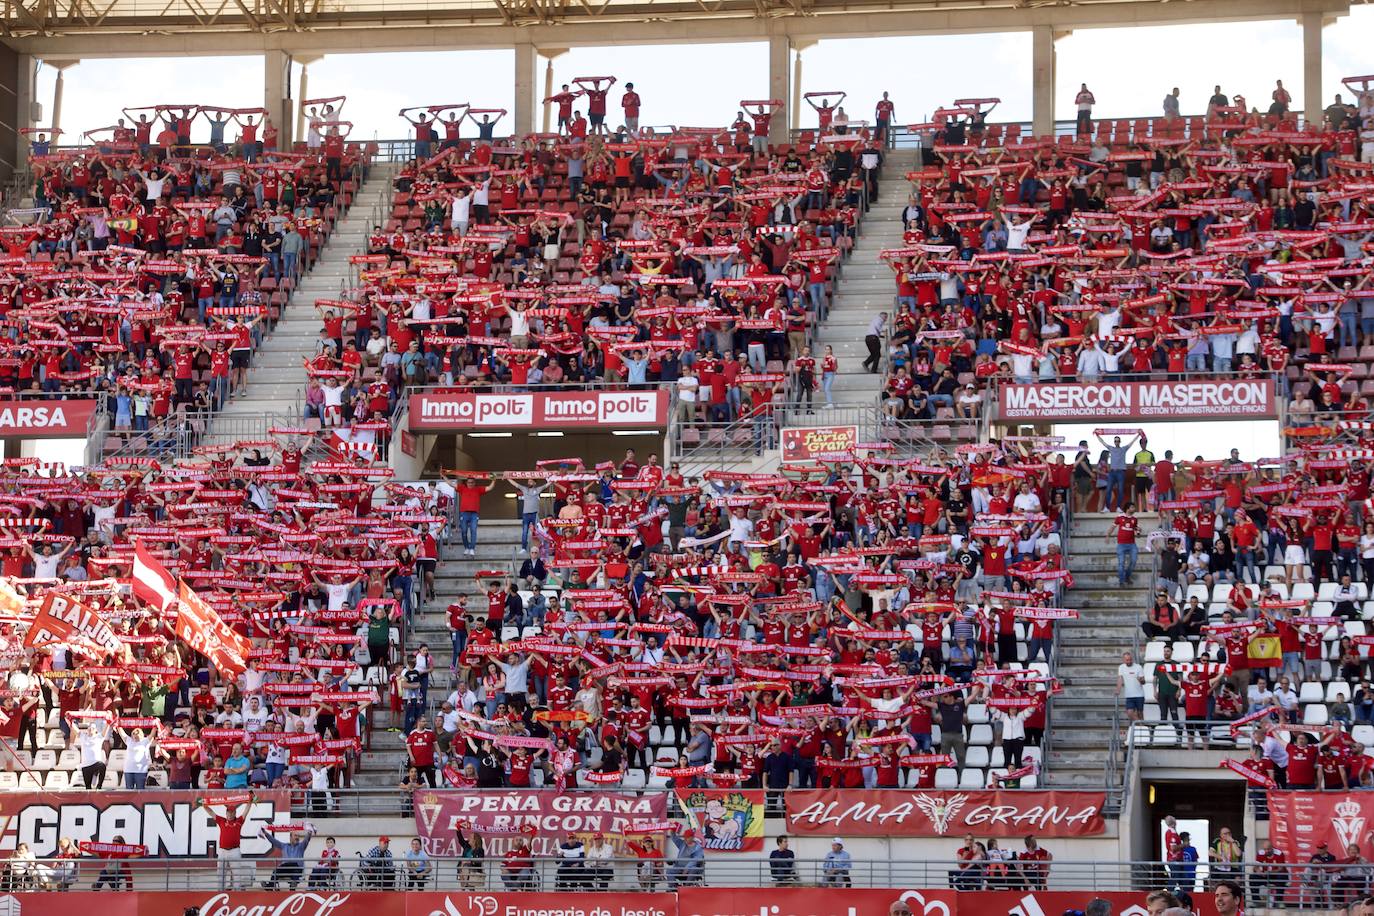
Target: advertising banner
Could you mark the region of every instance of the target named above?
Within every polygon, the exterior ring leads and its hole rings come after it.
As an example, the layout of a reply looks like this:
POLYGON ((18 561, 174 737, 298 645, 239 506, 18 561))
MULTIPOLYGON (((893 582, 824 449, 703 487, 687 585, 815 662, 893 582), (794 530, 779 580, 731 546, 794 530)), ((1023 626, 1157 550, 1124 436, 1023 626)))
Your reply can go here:
POLYGON ((708 851, 754 852, 761 851, 764 845, 765 792, 761 789, 690 789, 677 791, 678 802, 689 815, 703 838, 703 844, 708 851))
MULTIPOLYGON (((91 892, 0 894, 0 913, 4 916, 86 916, 97 911, 103 916, 165 916, 196 910, 200 916, 761 916, 1050 916, 1085 908, 1094 897, 1107 900, 1115 916, 1146 916, 1145 891, 955 891, 947 889, 731 888, 700 888, 668 893, 605 892, 545 893, 462 892, 386 892, 343 890, 310 890, 286 893, 256 891, 144 891, 97 895, 91 892)), ((1201 916, 1217 916, 1210 893, 1194 893, 1194 910, 1201 916)))
POLYGON ((1106 381, 1001 386, 998 393, 999 415, 1002 421, 1025 420, 1067 421, 1072 420, 1169 420, 1247 418, 1269 418, 1277 416, 1274 382, 1269 379, 1120 382, 1106 381))
POLYGON ((1361 793, 1330 793, 1299 791, 1269 791, 1270 838, 1288 862, 1309 862, 1319 843, 1325 843, 1329 851, 1339 860, 1351 844, 1358 844, 1364 850, 1374 825, 1374 797, 1361 793))
MULTIPOLYGON (((0 822, 4 825, 0 840, 0 853, 11 854, 19 842, 28 844, 36 858, 55 856, 60 837, 69 837, 75 842, 115 843, 118 835, 126 844, 146 846, 150 858, 197 858, 212 855, 220 832, 214 821, 193 804, 202 793, 193 791, 152 790, 135 793, 95 792, 0 792, 0 822)), ((261 828, 270 824, 290 822, 290 793, 285 790, 259 790, 242 832, 242 849, 246 856, 265 854, 271 850, 269 842, 257 836, 261 828)))
POLYGON ((482 834, 488 856, 504 855, 521 838, 528 838, 535 856, 556 856, 558 843, 571 831, 585 841, 600 833, 615 846, 618 855, 633 859, 634 853, 625 848, 624 832, 638 824, 665 821, 668 815, 667 796, 664 792, 641 796, 629 793, 586 791, 554 792, 514 789, 503 791, 468 792, 440 790, 419 790, 414 797, 417 833, 430 856, 457 857, 462 851, 457 838, 458 831, 482 834))
MULTIPOLYGON (((712 888, 685 888, 678 892, 678 916, 758 916, 762 914, 796 916, 890 916, 957 916, 959 896, 952 890, 810 888, 770 888, 748 889, 712 888)), ((988 916, 990 911, 978 910, 979 916, 988 916)))
POLYGON ((668 410, 668 392, 662 391, 619 391, 478 393, 466 392, 423 393, 410 395, 409 410, 410 429, 417 432, 482 430, 637 428, 666 426, 668 410))
POLYGON ((1033 834, 1041 838, 1095 836, 1106 831, 1101 811, 1106 797, 1103 792, 1046 791, 924 791, 825 789, 786 792, 786 813, 789 832, 801 835, 955 837, 971 831, 981 837, 1012 838, 1033 834))
POLYGON ((857 425, 825 427, 790 427, 781 429, 781 459, 783 463, 805 462, 846 457, 856 449, 859 441, 857 425))
POLYGON ((64 437, 83 438, 88 434, 89 424, 96 410, 97 402, 93 397, 63 400, 0 400, 0 436, 29 437, 64 437))
POLYGON ((405 893, 405 916, 677 916, 679 902, 673 893, 635 893, 629 892, 607 893, 467 893, 454 891, 447 893, 405 893))

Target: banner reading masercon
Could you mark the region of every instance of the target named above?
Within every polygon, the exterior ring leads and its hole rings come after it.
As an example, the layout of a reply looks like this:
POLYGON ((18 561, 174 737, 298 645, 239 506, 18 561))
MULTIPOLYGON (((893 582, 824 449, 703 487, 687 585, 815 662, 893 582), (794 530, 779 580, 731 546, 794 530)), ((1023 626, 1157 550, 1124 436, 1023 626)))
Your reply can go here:
POLYGON ((1042 420, 1053 421, 1131 419, 1159 419, 1172 420, 1234 418, 1271 418, 1277 415, 1275 388, 1272 378, 1211 380, 1119 382, 1115 381, 1057 383, 1031 385, 1005 384, 998 390, 1000 420, 1042 420))

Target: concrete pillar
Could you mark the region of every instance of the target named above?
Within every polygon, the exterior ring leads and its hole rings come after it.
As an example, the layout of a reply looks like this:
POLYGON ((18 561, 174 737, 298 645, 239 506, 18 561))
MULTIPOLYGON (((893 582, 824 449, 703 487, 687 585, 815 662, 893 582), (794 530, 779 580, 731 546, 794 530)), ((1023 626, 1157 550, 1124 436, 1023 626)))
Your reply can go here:
POLYGON ((17 166, 25 161, 28 147, 27 140, 19 131, 32 125, 33 89, 35 62, 31 56, 20 54, 0 43, 0 182, 7 181, 17 166))
POLYGON ((814 40, 792 40, 791 47, 794 53, 794 62, 791 91, 791 95, 787 102, 789 113, 788 121, 793 132, 801 128, 801 119, 806 105, 803 99, 802 87, 803 83, 803 68, 802 51, 817 44, 814 40))
POLYGON ((278 149, 287 150, 291 148, 295 134, 295 108, 291 94, 291 78, 292 57, 282 49, 264 51, 264 98, 263 107, 278 132, 278 149))
POLYGON ((1056 66, 1055 38, 1052 26, 1036 26, 1033 30, 1033 70, 1032 129, 1035 136, 1052 136, 1054 132, 1055 76, 1056 66))
POLYGON ((57 73, 54 88, 53 104, 51 116, 46 125, 40 125, 50 127, 54 132, 51 138, 52 145, 75 145, 80 138, 63 138, 55 132, 60 131, 64 88, 64 76, 65 70, 80 63, 79 59, 72 59, 52 60, 44 59, 43 63, 55 69, 57 73))
POLYGON ((1304 77, 1303 100, 1304 123, 1321 125, 1322 121, 1323 98, 1322 85, 1322 37, 1324 22, 1322 12, 1304 12, 1300 18, 1303 36, 1303 71, 1304 77))
POLYGON ((515 62, 514 85, 515 94, 512 133, 519 136, 535 132, 535 114, 536 106, 535 91, 536 83, 535 65, 536 55, 534 45, 528 41, 520 41, 515 44, 514 51, 515 62))
POLYGON ((299 84, 299 100, 292 105, 294 127, 288 129, 279 124, 279 146, 282 146, 281 137, 285 131, 293 137, 305 138, 306 134, 305 125, 305 108, 301 103, 310 98, 308 82, 308 69, 310 64, 321 59, 321 55, 292 55, 292 62, 302 66, 299 84))
POLYGON ((544 75, 542 111, 542 125, 540 129, 542 133, 549 133, 553 131, 552 110, 552 104, 546 100, 555 93, 555 86, 553 61, 558 57, 566 53, 568 49, 561 49, 539 48, 538 55, 546 60, 544 75))
POLYGON ((776 111, 770 125, 769 142, 775 145, 787 143, 788 137, 788 125, 791 115, 789 59, 790 43, 786 35, 777 35, 769 37, 769 87, 768 98, 782 101, 785 109, 776 111))

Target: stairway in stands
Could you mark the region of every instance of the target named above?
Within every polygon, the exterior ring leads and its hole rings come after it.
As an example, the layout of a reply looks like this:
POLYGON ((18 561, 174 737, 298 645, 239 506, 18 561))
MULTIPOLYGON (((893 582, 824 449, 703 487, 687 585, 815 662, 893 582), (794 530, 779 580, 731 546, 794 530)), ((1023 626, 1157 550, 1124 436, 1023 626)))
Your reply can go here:
POLYGON ((351 273, 349 256, 364 252, 378 206, 389 210, 394 164, 379 162, 372 165, 350 208, 339 221, 323 248, 312 270, 305 275, 277 324, 255 355, 245 383, 221 413, 232 430, 233 418, 267 413, 284 414, 294 411, 298 402, 303 399, 307 381, 302 361, 314 356, 321 323, 315 309, 315 300, 337 298, 350 283, 351 273))
MULTIPOLYGON (((443 547, 436 575, 436 598, 419 611, 406 640, 406 649, 413 651, 426 642, 435 658, 436 667, 431 677, 429 701, 436 709, 454 688, 454 678, 449 668, 453 660, 445 610, 460 595, 467 595, 469 610, 480 617, 485 612, 486 602, 473 576, 480 570, 503 569, 519 570, 520 524, 518 520, 484 519, 479 524, 477 555, 465 558, 460 543, 443 547)), ((398 782, 405 759, 404 736, 398 731, 388 731, 401 725, 384 707, 377 710, 371 750, 364 754, 355 783, 360 786, 393 786, 398 782)))
POLYGON ((903 228, 901 218, 910 185, 905 176, 915 165, 916 150, 891 150, 886 155, 879 183, 879 198, 864 217, 860 233, 851 257, 845 265, 827 321, 820 327, 813 350, 819 360, 826 344, 832 346, 838 361, 837 375, 832 389, 836 406, 875 404, 881 385, 881 376, 868 373, 861 365, 867 354, 864 338, 873 319, 881 310, 893 314, 896 289, 893 271, 877 256, 884 249, 901 247, 903 228))
POLYGON ((1066 685, 1052 703, 1052 744, 1047 760, 1049 786, 1102 785, 1112 738, 1113 715, 1120 701, 1113 695, 1122 652, 1133 648, 1141 610, 1149 600, 1150 559, 1147 553, 1140 558, 1131 587, 1118 586, 1115 538, 1107 535, 1115 515, 1106 513, 1078 514, 1072 521, 1068 551, 1075 584, 1064 599, 1065 606, 1079 609, 1080 618, 1060 622, 1058 676, 1066 685))

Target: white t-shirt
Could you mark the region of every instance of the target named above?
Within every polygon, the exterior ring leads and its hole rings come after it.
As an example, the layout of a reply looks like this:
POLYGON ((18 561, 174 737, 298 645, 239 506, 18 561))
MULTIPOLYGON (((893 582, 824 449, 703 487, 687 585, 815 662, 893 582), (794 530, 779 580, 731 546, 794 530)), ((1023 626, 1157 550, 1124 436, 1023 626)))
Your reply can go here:
POLYGON ((53 578, 57 576, 58 567, 63 557, 57 553, 46 556, 39 554, 34 555, 34 578, 53 578))
POLYGON ((692 375, 683 375, 678 379, 677 388, 679 400, 685 403, 695 403, 697 399, 697 393, 699 385, 698 379, 692 375))
POLYGON ((129 739, 125 759, 124 772, 128 773, 143 774, 147 773, 151 765, 151 749, 152 739, 146 737, 140 740, 129 739))
POLYGON ((1138 698, 1144 696, 1144 687, 1142 682, 1143 674, 1143 668, 1138 664, 1127 665, 1123 663, 1118 666, 1118 674, 1123 684, 1122 691, 1122 696, 1126 698, 1138 698))
POLYGON ((331 611, 342 610, 352 586, 348 583, 326 583, 324 587, 327 595, 327 608, 331 611))

